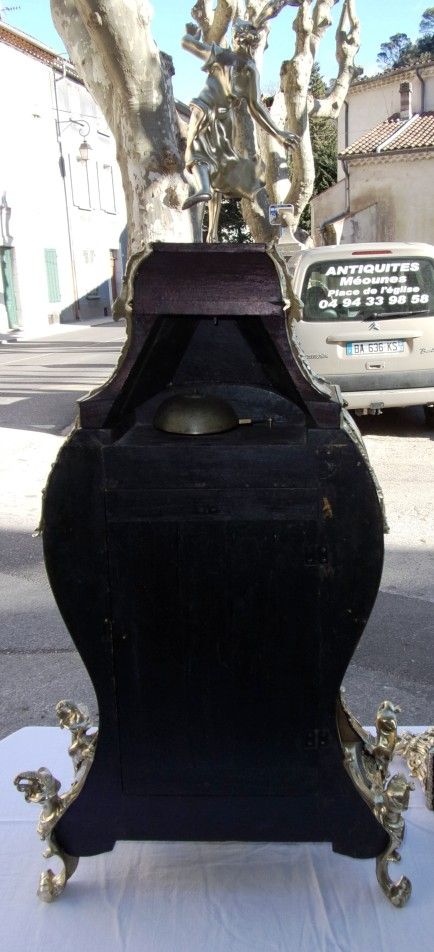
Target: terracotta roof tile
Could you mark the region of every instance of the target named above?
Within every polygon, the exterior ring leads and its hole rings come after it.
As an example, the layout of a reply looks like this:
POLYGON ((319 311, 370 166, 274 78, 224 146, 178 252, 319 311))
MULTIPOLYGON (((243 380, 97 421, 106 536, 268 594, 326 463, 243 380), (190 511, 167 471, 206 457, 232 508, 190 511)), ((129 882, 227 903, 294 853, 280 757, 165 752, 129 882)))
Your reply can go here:
POLYGON ((33 57, 46 65, 59 68, 64 65, 69 76, 77 79, 77 74, 75 68, 72 63, 65 59, 59 54, 57 54, 38 42, 31 37, 14 30, 10 28, 7 24, 0 22, 0 41, 33 57))
POLYGON ((434 112, 419 114, 414 122, 406 126, 401 132, 398 138, 388 146, 386 145, 384 151, 392 151, 396 146, 400 149, 434 147, 434 112))
POLYGON ((434 58, 426 61, 410 64, 400 67, 392 67, 388 69, 383 69, 377 73, 372 75, 362 75, 351 84, 351 91, 360 89, 372 85, 384 85, 390 81, 395 82, 404 76, 412 74, 416 76, 417 72, 421 70, 428 72, 434 65, 434 58))
POLYGON ((434 148, 434 111, 414 115, 411 120, 403 120, 397 113, 379 124, 361 137, 339 154, 340 159, 355 156, 365 156, 379 154, 390 154, 396 151, 426 149, 434 148))

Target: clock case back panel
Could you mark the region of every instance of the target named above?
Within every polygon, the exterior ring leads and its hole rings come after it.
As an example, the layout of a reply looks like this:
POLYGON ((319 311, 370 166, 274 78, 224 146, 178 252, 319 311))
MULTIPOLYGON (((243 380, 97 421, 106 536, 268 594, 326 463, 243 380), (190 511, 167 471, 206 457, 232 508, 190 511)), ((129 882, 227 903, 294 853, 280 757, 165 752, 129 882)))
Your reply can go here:
POLYGON ((273 263, 262 247, 160 246, 142 263, 135 282, 134 309, 128 345, 117 372, 107 385, 80 403, 80 425, 62 449, 48 483, 44 510, 44 548, 48 573, 59 607, 93 682, 100 710, 100 731, 95 760, 82 792, 56 826, 56 839, 70 855, 87 855, 111 849, 117 839, 331 841, 336 850, 360 857, 379 855, 388 838, 346 776, 336 725, 336 707, 341 681, 370 613, 379 587, 383 555, 382 516, 371 473, 354 442, 340 424, 340 408, 304 379, 288 347, 279 283, 273 263), (221 434, 197 436, 167 434, 152 427, 153 416, 166 396, 194 391, 226 398, 240 418, 254 421, 221 434))

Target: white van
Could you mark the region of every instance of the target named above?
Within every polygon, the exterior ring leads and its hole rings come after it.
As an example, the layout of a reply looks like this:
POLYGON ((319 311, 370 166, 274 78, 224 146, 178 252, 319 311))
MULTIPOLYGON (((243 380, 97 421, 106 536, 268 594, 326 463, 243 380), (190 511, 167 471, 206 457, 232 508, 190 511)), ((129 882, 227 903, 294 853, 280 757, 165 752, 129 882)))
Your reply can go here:
POLYGON ((293 338, 315 372, 339 386, 349 408, 359 413, 377 413, 388 407, 424 405, 427 423, 434 424, 434 246, 414 243, 372 243, 321 247, 296 253, 287 261, 294 292, 303 301, 303 317, 293 325, 293 338))

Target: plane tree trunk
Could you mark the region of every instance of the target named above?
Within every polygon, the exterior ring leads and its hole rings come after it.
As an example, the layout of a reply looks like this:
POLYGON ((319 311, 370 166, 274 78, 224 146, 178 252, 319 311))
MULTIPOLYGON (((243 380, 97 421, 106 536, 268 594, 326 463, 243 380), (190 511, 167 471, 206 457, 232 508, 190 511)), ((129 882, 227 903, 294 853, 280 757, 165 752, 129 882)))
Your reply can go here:
POLYGON ((146 241, 200 241, 199 215, 182 211, 182 204, 188 193, 188 186, 184 173, 183 145, 172 87, 173 68, 169 57, 159 51, 152 37, 151 26, 152 8, 147 0, 51 0, 52 15, 56 27, 81 78, 101 110, 114 136, 126 200, 129 252, 134 254, 146 241))

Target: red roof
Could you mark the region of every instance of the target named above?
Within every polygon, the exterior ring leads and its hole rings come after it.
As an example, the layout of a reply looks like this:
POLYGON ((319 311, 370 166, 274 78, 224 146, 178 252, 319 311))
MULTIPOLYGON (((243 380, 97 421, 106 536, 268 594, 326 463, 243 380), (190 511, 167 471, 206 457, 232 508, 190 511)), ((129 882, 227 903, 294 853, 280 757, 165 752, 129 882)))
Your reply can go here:
POLYGON ((72 63, 60 55, 51 50, 35 39, 22 33, 14 28, 5 23, 0 21, 0 41, 21 51, 29 55, 46 65, 62 70, 64 65, 68 76, 78 79, 77 73, 72 63))
POLYGON ((424 113, 416 114, 409 120, 400 118, 399 114, 395 114, 380 123, 370 131, 366 133, 339 154, 339 158, 345 158, 391 154, 403 151, 412 151, 434 149, 434 112, 426 112, 424 113))

